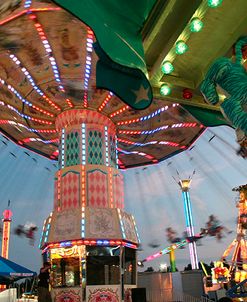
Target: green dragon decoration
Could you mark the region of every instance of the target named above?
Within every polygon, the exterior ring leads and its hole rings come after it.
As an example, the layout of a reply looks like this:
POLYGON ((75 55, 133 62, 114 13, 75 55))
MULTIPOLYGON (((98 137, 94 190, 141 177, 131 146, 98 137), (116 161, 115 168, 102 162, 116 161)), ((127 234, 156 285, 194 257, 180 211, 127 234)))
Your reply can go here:
POLYGON ((247 72, 242 64, 242 60, 247 58, 247 37, 243 37, 237 41, 234 48, 235 52, 235 60, 224 57, 222 57, 216 60, 209 69, 204 80, 201 85, 200 89, 206 101, 214 106, 220 101, 217 90, 217 86, 222 89, 227 97, 223 101, 220 105, 222 112, 236 130, 237 140, 241 147, 241 154, 246 158, 247 148, 247 72))

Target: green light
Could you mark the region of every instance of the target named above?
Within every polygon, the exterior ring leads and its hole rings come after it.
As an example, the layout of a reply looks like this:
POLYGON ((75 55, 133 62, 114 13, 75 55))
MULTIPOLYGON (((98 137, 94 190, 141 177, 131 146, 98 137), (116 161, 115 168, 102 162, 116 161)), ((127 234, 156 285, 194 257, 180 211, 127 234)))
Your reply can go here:
POLYGON ((165 61, 162 65, 161 69, 164 74, 169 74, 173 72, 174 68, 174 67, 171 62, 167 61, 165 61))
POLYGON ((166 96, 170 94, 171 93, 171 89, 168 84, 163 84, 160 89, 160 94, 164 96, 166 96))
POLYGON ((215 8, 222 4, 223 0, 208 0, 207 3, 209 7, 214 8, 215 8))
POLYGON ((204 24, 203 23, 199 18, 193 18, 190 23, 190 31, 193 32, 200 32, 203 27, 204 24))
POLYGON ((175 46, 176 50, 176 54, 184 54, 188 49, 188 45, 183 41, 181 40, 177 42, 175 46))

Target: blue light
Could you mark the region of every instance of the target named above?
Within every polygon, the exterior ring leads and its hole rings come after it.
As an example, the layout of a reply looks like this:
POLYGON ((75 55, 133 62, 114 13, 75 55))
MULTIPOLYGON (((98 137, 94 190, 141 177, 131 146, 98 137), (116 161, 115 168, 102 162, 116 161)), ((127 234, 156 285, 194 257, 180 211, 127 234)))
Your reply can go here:
POLYGON ((72 245, 71 241, 65 241, 67 242, 62 242, 60 243, 60 247, 67 247, 72 245))

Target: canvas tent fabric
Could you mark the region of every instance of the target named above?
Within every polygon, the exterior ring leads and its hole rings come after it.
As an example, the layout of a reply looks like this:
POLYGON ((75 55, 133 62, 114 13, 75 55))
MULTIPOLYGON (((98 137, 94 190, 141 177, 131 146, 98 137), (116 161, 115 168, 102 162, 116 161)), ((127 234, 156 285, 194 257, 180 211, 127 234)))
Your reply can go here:
POLYGON ((18 264, 0 256, 0 284, 8 284, 19 279, 28 277, 32 277, 36 276, 36 272, 34 272, 18 264))

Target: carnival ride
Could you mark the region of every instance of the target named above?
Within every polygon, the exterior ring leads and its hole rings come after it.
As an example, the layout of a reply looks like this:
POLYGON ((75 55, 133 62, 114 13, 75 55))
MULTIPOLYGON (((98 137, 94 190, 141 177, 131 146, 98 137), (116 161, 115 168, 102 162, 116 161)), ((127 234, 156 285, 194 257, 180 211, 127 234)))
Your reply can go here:
POLYGON ((237 191, 239 194, 238 200, 236 206, 238 209, 237 226, 236 237, 228 247, 225 251, 222 256, 222 260, 229 262, 228 269, 228 278, 238 283, 244 281, 247 277, 247 245, 246 241, 247 219, 247 185, 243 185, 233 189, 233 191, 237 191), (231 255, 232 255, 231 259, 227 261, 227 259, 231 255))
MULTIPOLYGON (((40 244, 44 257, 50 259, 53 265, 53 292, 56 301, 66 296, 73 300, 95 301, 102 293, 113 301, 119 301, 125 292, 136 286, 135 271, 135 253, 139 240, 133 217, 124 211, 123 178, 118 169, 154 164, 189 148, 207 126, 227 124, 218 106, 207 105, 197 90, 210 63, 222 52, 226 53, 243 32, 246 2, 241 0, 241 4, 232 12, 231 1, 196 1, 188 5, 188 1, 153 1, 154 6, 142 20, 146 24, 141 24, 134 34, 142 31, 145 55, 155 99, 150 106, 151 92, 146 76, 143 83, 138 82, 136 87, 130 88, 135 82, 131 76, 140 74, 130 60, 118 70, 125 74, 125 79, 128 84, 120 93, 112 93, 117 90, 116 86, 125 82, 103 69, 102 61, 113 69, 118 65, 107 53, 103 56, 99 36, 101 28, 87 26, 56 4, 63 1, 10 0, 0 5, 0 60, 0 107, 0 131, 19 145, 58 162, 58 171, 55 176, 54 210, 45 221, 40 244), (98 86, 99 74, 102 69, 101 80, 112 79, 111 87, 98 86), (219 31, 235 33, 230 35, 211 35, 216 24, 219 31), (198 34, 195 17, 205 23, 203 30, 198 34), (95 280, 95 270, 101 273, 102 280, 95 280), (132 104, 123 96, 125 92, 133 99, 132 104), (201 46, 201 42, 207 41, 207 48, 201 46), (105 87, 109 90, 99 89, 95 86, 105 87), (105 289, 104 284, 112 284, 105 289), (94 51, 93 44, 97 46, 94 51)), ((125 39, 118 35, 123 47, 118 49, 108 41, 102 42, 120 54, 122 50, 132 51, 133 58, 138 57, 143 67, 142 76, 146 70, 144 61, 139 53, 126 45, 125 39)), ((83 8, 83 13, 92 15, 90 21, 95 21, 95 11, 83 8)), ((109 36, 116 35, 109 25, 109 36)), ((125 12, 121 6, 121 14, 116 14, 120 19, 125 12)), ((106 7, 107 11, 113 15, 110 7, 106 7)), ((85 1, 85 5, 91 5, 91 1, 85 1)))
MULTIPOLYGON (((174 252, 178 249, 185 249, 186 245, 191 243, 198 244, 201 240, 207 236, 215 237, 217 240, 221 240, 223 236, 222 231, 225 227, 217 220, 217 225, 209 225, 210 220, 212 223, 212 216, 215 215, 210 215, 209 220, 203 229, 202 227, 200 233, 196 234, 192 236, 186 236, 188 232, 184 232, 183 236, 178 237, 176 231, 169 226, 166 230, 167 236, 167 241, 171 243, 169 246, 149 256, 142 260, 138 260, 138 265, 142 267, 145 262, 151 261, 155 259, 164 255, 169 254, 170 258, 170 262, 171 272, 175 272, 175 256, 174 252)), ((229 233, 229 231, 226 232, 229 233)))

